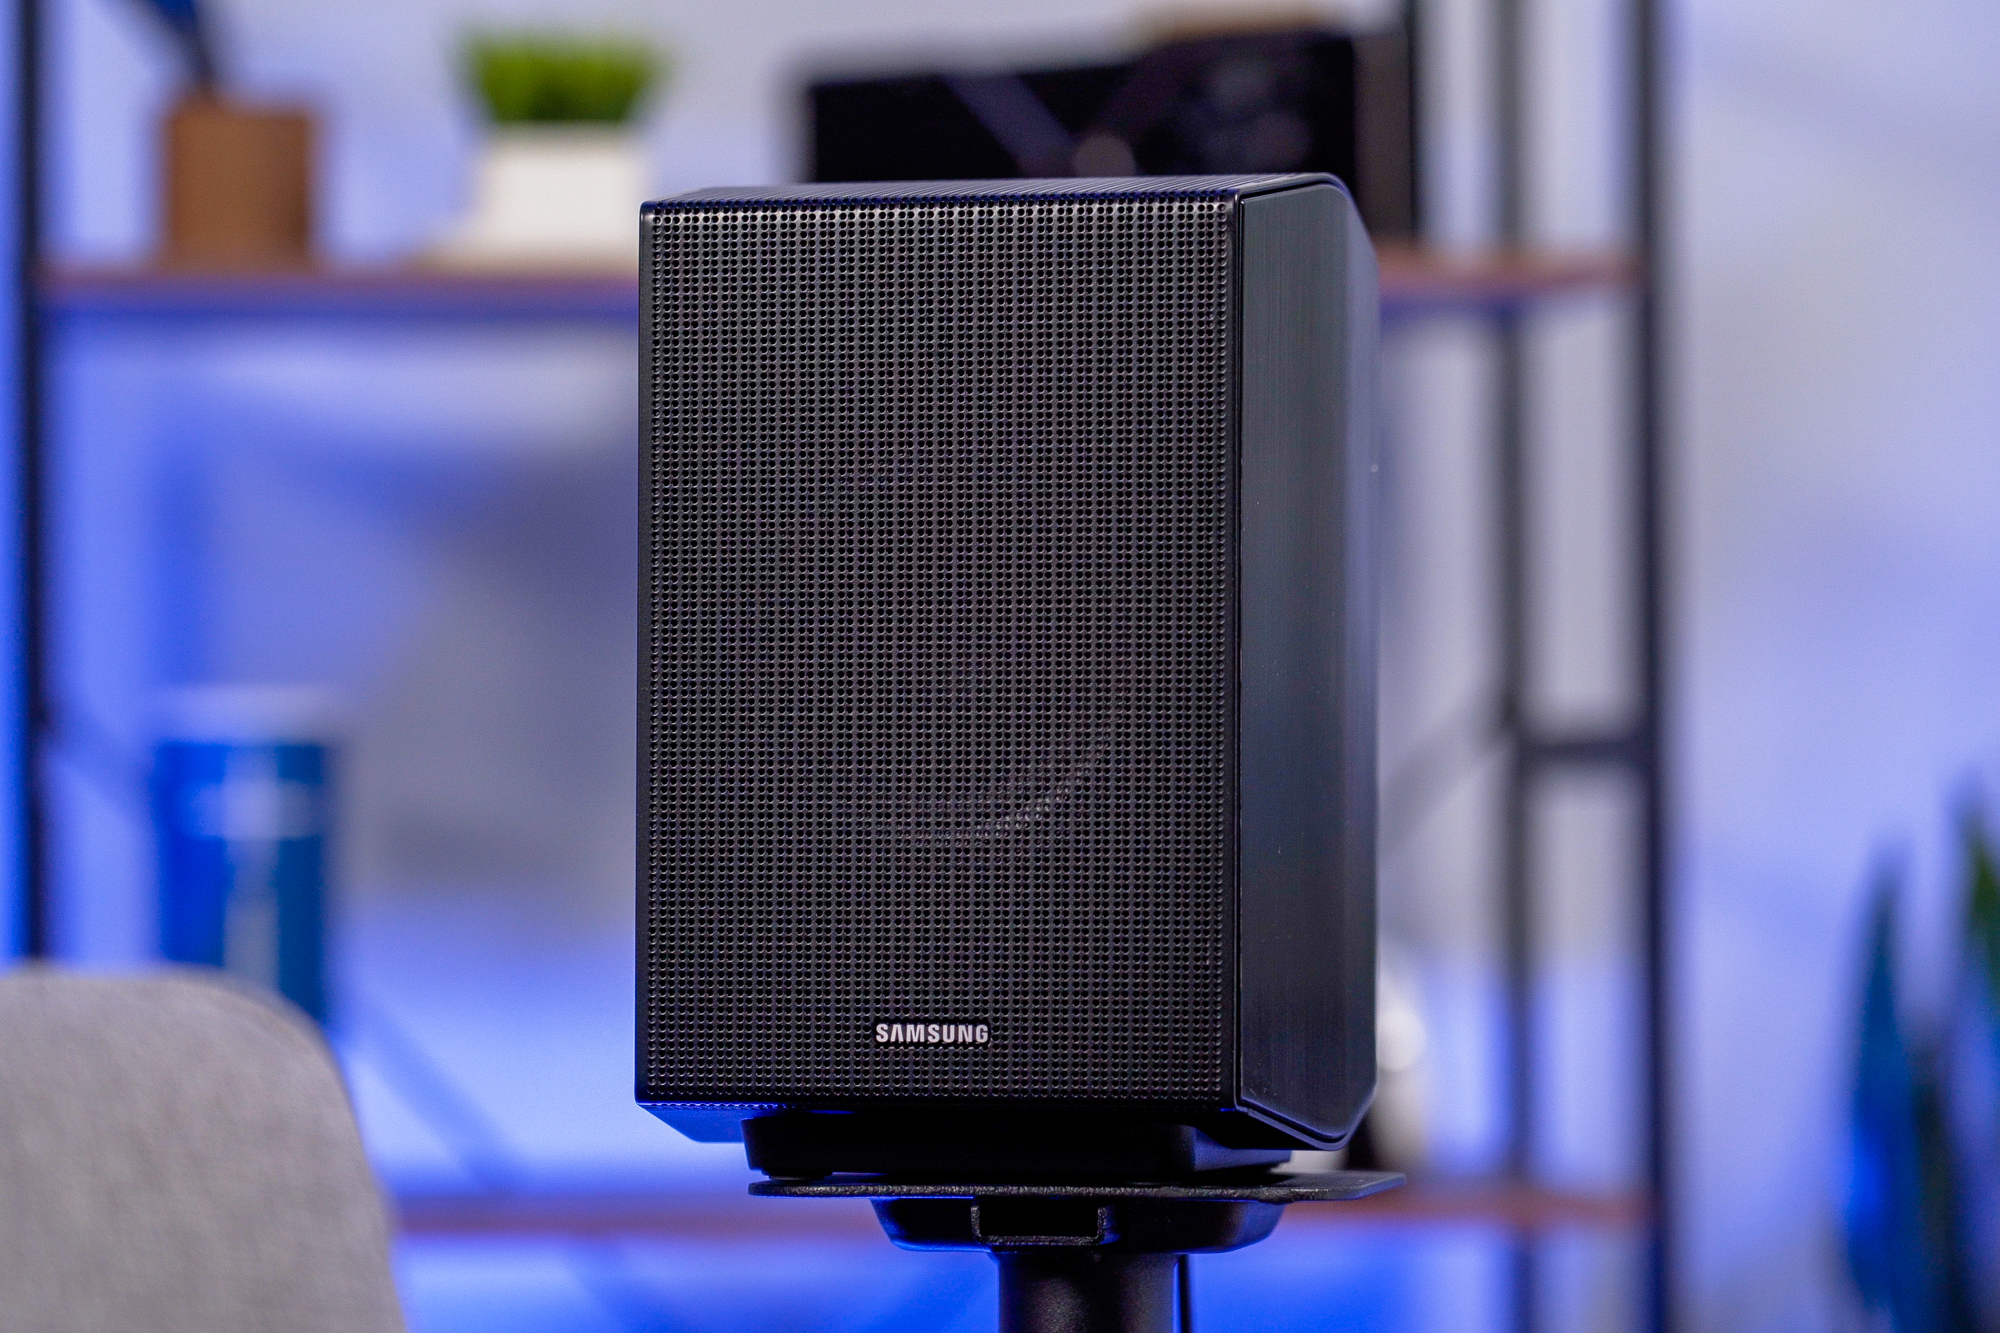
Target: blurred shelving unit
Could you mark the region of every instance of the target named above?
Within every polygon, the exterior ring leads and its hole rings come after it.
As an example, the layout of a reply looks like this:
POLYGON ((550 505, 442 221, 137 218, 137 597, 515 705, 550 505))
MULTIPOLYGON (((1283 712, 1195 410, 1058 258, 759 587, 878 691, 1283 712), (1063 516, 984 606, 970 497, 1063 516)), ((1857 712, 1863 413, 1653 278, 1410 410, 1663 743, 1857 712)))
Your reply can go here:
MULTIPOLYGON (((1604 429, 1599 448, 1623 463, 1614 550, 1598 555, 1625 572, 1617 579, 1622 656, 1629 662, 1622 717, 1578 731, 1538 717, 1536 688, 1548 673, 1534 634, 1554 598, 1537 563, 1550 526, 1535 479, 1539 439, 1532 407, 1543 384, 1531 346, 1538 311, 1524 306, 1494 309, 1489 319, 1496 357, 1489 445, 1494 466, 1492 580, 1495 615, 1492 716, 1505 752, 1496 834, 1498 947, 1504 997, 1505 1173, 1516 1189, 1534 1189, 1543 1168, 1551 1088, 1544 1006, 1552 858, 1535 841, 1536 820, 1550 807, 1551 778, 1586 774, 1620 781, 1630 799, 1635 834, 1624 857, 1631 895, 1622 905, 1634 947, 1638 1048, 1628 1068, 1599 1068, 1599 1079, 1634 1084, 1634 1175, 1647 1201, 1637 1226, 1639 1278, 1625 1325, 1669 1333, 1676 1327, 1673 957, 1669 894, 1669 817, 1666 735, 1669 644, 1665 318, 1665 41, 1661 0, 1615 0, 1608 12, 1622 96, 1604 108, 1614 129, 1606 156, 1594 165, 1622 206, 1624 323, 1616 336, 1628 405, 1604 429)), ((1547 124, 1538 101, 1549 16, 1519 0, 1492 0, 1490 59, 1495 237, 1501 248, 1532 253, 1547 191, 1547 124)), ((1550 1321, 1547 1254, 1534 1230, 1518 1230, 1512 1247, 1510 1322, 1515 1333, 1534 1333, 1550 1321)), ((1413 35, 1441 8, 1425 0, 1407 0, 1413 35)))
MULTIPOLYGON (((1626 137, 1630 242, 1626 253, 1548 253, 1535 248, 1528 224, 1527 8, 1518 0, 1493 0, 1500 250, 1480 255, 1386 248, 1380 259, 1385 324, 1448 316, 1487 321, 1501 346, 1493 446, 1497 467, 1498 722, 1511 751, 1502 822, 1499 893, 1507 987, 1508 1177, 1493 1182, 1426 1182, 1360 1203, 1295 1208, 1287 1229, 1332 1232, 1355 1227, 1485 1230, 1511 1238, 1514 1329, 1532 1333, 1539 1325, 1537 1240, 1553 1231, 1584 1230, 1635 1237, 1645 1253, 1643 1294, 1630 1325, 1671 1330, 1673 1181, 1666 876, 1667 806, 1662 754, 1666 652, 1663 316, 1660 302, 1662 129, 1658 0, 1620 3, 1632 86, 1626 137), (1643 1002, 1642 1187, 1627 1193, 1570 1193, 1535 1184, 1535 868, 1527 850, 1532 788, 1541 773, 1578 766, 1617 769, 1633 776, 1643 814, 1637 857, 1643 1002), (1592 297, 1617 297, 1631 310, 1629 440, 1637 704, 1629 725, 1601 735, 1542 735, 1527 723, 1529 606, 1525 323, 1543 312, 1592 297)), ((629 276, 579 273, 468 274, 399 267, 230 275, 139 269, 41 269, 40 131, 42 5, 19 5, 16 38, 16 456, 21 664, 16 823, 24 952, 45 953, 47 876, 40 774, 49 737, 47 600, 42 578, 47 446, 42 415, 44 333, 72 321, 322 321, 548 323, 631 328, 639 308, 636 281, 629 276)), ((784 1208, 738 1196, 529 1193, 406 1197, 398 1205, 407 1235, 704 1239, 781 1234, 880 1236, 870 1211, 861 1207, 784 1208)), ((1427 6, 1411 1, 1413 36, 1427 6)))
MULTIPOLYGON (((42 275, 42 308, 46 315, 131 318, 322 317, 510 319, 633 321, 637 313, 637 280, 615 275, 553 272, 463 273, 417 268, 382 267, 293 272, 210 274, 148 268, 56 270, 42 275)), ((1384 320, 1399 321, 1426 315, 1496 313, 1577 296, 1628 290, 1635 270, 1622 255, 1583 253, 1435 254, 1409 248, 1388 248, 1381 254, 1381 288, 1384 320)))

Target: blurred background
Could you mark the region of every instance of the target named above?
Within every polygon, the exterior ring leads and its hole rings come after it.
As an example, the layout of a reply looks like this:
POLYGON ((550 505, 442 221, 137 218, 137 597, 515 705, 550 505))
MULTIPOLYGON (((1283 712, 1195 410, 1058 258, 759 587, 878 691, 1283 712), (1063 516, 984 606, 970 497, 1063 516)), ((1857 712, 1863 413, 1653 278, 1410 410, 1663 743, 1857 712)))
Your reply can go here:
POLYGON ((740 1148, 690 1144, 631 1105, 636 205, 706 185, 816 179, 1330 169, 1351 181, 1384 253, 1383 1074, 1361 1157, 1411 1172, 1412 1188, 1368 1205, 1302 1208, 1263 1246, 1196 1261, 1198 1314, 1210 1329, 1537 1329, 1697 1329, 2000 1328, 2000 906, 1979 803, 2000 748, 2000 8, 1967 0, 1804 6, 1762 0, 1431 0, 1172 6, 1115 0, 741 0, 729 6, 545 1, 42 0, 8 33, 10 279, 11 511, 9 808, 38 808, 39 825, 9 820, 1 953, 111 970, 204 959, 278 987, 324 1019, 401 1231, 398 1274, 414 1330, 987 1329, 994 1318, 989 1261, 892 1250, 864 1208, 746 1198, 740 1148))

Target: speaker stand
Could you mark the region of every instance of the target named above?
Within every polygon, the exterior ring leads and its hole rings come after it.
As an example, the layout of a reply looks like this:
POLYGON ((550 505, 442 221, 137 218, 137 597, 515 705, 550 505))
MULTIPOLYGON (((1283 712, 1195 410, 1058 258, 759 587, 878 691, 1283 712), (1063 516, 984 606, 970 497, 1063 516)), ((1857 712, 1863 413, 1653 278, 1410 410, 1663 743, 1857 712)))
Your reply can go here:
POLYGON ((891 1241, 903 1248, 922 1250, 986 1250, 996 1257, 1000 1272, 1000 1333, 1174 1333, 1178 1306, 1182 1333, 1189 1331, 1185 1255, 1233 1250, 1266 1238, 1290 1203, 1354 1200, 1399 1186, 1405 1177, 1386 1172, 1287 1173, 1260 1168, 1254 1171, 1209 1173, 1189 1182, 1145 1184, 946 1183, 878 1177, 832 1176, 813 1181, 767 1180, 750 1185, 753 1196, 802 1198, 868 1197, 891 1241))

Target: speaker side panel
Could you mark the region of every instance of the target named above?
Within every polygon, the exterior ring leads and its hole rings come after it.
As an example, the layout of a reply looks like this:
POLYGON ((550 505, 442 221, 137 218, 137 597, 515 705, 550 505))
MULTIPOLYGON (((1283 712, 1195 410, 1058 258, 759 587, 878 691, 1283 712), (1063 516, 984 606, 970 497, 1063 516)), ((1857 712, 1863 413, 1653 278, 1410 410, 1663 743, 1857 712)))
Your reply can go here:
POLYGON ((1367 1106, 1374 1084, 1375 878, 1375 578, 1372 535, 1375 288, 1373 253, 1347 194, 1328 184, 1250 197, 1242 204, 1240 615, 1240 1080, 1245 1103, 1323 1143, 1345 1140, 1367 1106))

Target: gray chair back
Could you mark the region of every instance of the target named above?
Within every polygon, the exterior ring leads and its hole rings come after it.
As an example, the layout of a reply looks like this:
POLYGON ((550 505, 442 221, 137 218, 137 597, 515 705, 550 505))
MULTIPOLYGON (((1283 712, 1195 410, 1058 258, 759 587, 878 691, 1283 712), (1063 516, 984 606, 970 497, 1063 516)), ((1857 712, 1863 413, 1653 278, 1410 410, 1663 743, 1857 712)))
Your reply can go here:
POLYGON ((301 1016, 188 971, 112 979, 24 967, 0 976, 0 1326, 22 1333, 394 1333, 403 1328, 391 1275, 384 1205, 360 1143, 342 1079, 315 1028, 301 1016))

